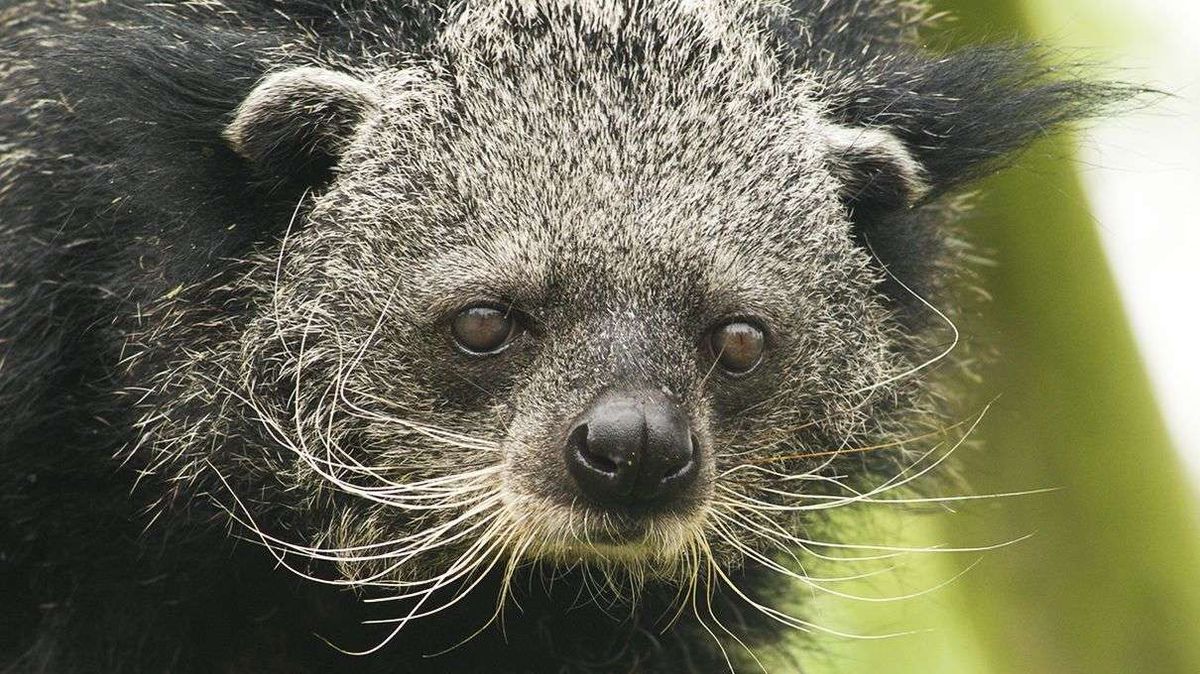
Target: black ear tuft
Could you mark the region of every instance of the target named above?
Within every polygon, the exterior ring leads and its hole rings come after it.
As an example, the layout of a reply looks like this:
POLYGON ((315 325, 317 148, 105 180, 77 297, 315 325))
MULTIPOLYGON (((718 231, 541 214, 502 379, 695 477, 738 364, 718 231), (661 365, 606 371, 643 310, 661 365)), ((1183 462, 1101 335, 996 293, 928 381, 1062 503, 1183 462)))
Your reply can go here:
POLYGON ((224 129, 224 136, 235 152, 250 161, 261 178, 279 183, 312 185, 323 181, 338 159, 345 145, 364 118, 379 106, 379 92, 373 85, 346 74, 315 67, 300 67, 270 74, 261 80, 235 111, 233 121, 224 129))
POLYGON ((895 282, 885 282, 885 293, 920 313, 914 294, 927 295, 938 282, 937 265, 949 243, 938 211, 937 198, 1006 166, 1019 151, 1070 122, 1100 115, 1147 92, 1137 87, 1089 80, 1079 69, 1052 67, 1033 46, 1006 43, 977 46, 938 55, 920 47, 921 4, 886 0, 793 0, 795 24, 784 32, 783 58, 789 67, 815 75, 830 125, 851 129, 867 129, 890 134, 916 166, 927 193, 903 206, 906 187, 899 164, 871 153, 847 152, 834 172, 845 186, 845 201, 856 241, 871 251, 895 282), (863 8, 873 8, 869 20, 856 20, 863 8))
POLYGON ((1098 114, 1107 106, 1127 99, 1138 93, 1135 89, 1067 76, 1040 62, 1030 47, 1018 45, 990 45, 957 51, 939 59, 905 46, 885 57, 866 59, 848 53, 825 84, 834 120, 847 126, 886 129, 903 142, 922 169, 932 192, 941 193, 998 169, 1019 150, 1066 123, 1098 114))

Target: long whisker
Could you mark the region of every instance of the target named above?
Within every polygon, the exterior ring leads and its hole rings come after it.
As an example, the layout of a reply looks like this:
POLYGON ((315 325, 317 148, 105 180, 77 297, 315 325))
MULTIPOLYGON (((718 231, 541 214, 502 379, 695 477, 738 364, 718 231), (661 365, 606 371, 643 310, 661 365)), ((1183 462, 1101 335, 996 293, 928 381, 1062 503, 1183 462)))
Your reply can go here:
POLYGON ((785 567, 759 552, 738 541, 737 537, 719 522, 714 522, 715 531, 724 542, 765 567, 798 581, 814 590, 842 598, 869 603, 890 603, 918 598, 938 591, 953 583, 978 565, 982 558, 975 560, 965 569, 951 578, 930 588, 904 595, 889 597, 866 597, 832 589, 802 573, 798 573, 785 567))
POLYGON ((875 259, 888 276, 943 321, 951 329, 953 337, 949 345, 939 354, 908 370, 854 391, 849 395, 858 395, 878 389, 913 376, 934 365, 949 356, 957 347, 960 342, 961 334, 956 324, 946 314, 924 298, 901 280, 892 272, 888 266, 875 252, 868 240, 867 245, 875 259))
POLYGON ((809 621, 803 620, 784 612, 765 605, 752 599, 741 589, 737 585, 719 565, 713 564, 713 569, 718 579, 737 596, 764 615, 784 625, 806 632, 818 632, 833 636, 849 639, 860 640, 880 640, 889 639, 921 633, 921 631, 909 631, 875 635, 867 635, 851 633, 831 628, 809 621))

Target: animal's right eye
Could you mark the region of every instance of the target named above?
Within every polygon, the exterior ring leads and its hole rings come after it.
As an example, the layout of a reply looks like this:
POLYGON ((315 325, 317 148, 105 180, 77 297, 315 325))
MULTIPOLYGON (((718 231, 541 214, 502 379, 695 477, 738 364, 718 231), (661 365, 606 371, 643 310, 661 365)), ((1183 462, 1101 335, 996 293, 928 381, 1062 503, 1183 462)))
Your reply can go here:
POLYGON ((465 308, 456 315, 451 325, 452 336, 459 348, 473 355, 490 355, 503 351, 517 334, 517 321, 510 310, 490 305, 478 305, 465 308))

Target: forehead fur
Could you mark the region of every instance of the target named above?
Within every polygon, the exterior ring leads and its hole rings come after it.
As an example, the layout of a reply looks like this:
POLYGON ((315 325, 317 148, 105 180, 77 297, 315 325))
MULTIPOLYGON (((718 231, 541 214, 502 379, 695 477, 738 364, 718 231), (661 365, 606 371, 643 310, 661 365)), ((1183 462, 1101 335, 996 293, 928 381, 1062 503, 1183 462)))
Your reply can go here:
POLYGON ((384 77, 385 112, 367 125, 345 163, 352 169, 341 188, 355 192, 345 203, 384 205, 391 223, 423 228, 418 238, 437 241, 438 275, 471 287, 480 274, 495 276, 500 268, 516 269, 516 286, 549 285, 551 275, 574 279, 577 291, 601 297, 586 281, 627 284, 645 294, 647 277, 668 297, 704 294, 750 297, 787 275, 790 279, 822 265, 797 265, 819 254, 826 258, 852 256, 836 180, 830 172, 825 118, 812 81, 781 73, 753 25, 737 18, 752 6, 733 3, 653 3, 633 17, 618 3, 510 2, 470 8, 457 19, 441 42, 441 65, 422 76, 409 71, 384 77), (440 124, 414 124, 414 110, 421 107, 440 124), (589 269, 581 275, 565 265, 589 269))
POLYGON ((645 62, 648 55, 668 55, 681 63, 701 54, 698 50, 721 52, 747 81, 769 82, 776 63, 760 38, 768 17, 779 14, 779 9, 761 1, 731 0, 723 2, 704 0, 626 2, 599 0, 503 0, 466 6, 439 40, 442 48, 479 59, 500 58, 518 59, 533 53, 551 53, 556 59, 570 61, 585 58, 586 47, 606 44, 613 54, 645 62), (532 37, 540 38, 536 43, 528 40, 532 37))

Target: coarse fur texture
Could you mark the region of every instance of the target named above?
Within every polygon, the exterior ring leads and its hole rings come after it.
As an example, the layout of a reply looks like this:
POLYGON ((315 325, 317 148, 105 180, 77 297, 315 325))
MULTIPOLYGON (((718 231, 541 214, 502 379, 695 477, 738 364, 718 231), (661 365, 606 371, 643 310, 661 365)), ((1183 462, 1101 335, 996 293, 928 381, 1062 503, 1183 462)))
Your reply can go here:
POLYGON ((949 354, 944 286, 961 266, 953 252, 951 193, 1052 128, 1091 113, 1120 90, 1056 76, 1021 47, 992 44, 936 57, 915 46, 927 9, 907 0, 390 2, 290 0, 7 0, 0 4, 0 577, 0 670, 15 672, 388 672, 713 671, 742 665, 785 632, 825 627, 782 611, 781 598, 798 586, 829 587, 804 576, 800 559, 830 551, 821 513, 902 490, 937 467, 966 429, 947 418, 930 374, 949 354), (685 410, 701 450, 698 485, 671 510, 646 516, 603 511, 579 500, 562 464, 564 429, 598 395, 633 386, 661 391, 685 410), (455 348, 447 325, 458 310, 485 301, 518 315, 523 329, 500 354, 478 357, 455 348), (720 373, 704 335, 731 319, 752 320, 768 335, 764 362, 745 377, 720 373))

